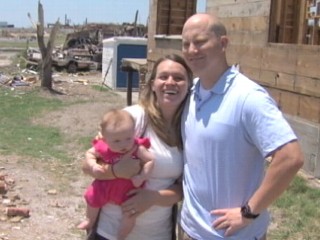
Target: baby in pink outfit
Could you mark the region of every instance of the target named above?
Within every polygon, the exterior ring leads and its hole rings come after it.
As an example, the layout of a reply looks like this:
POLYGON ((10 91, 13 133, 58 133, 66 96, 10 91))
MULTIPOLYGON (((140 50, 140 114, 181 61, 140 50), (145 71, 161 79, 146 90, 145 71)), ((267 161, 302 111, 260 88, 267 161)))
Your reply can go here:
MULTIPOLYGON (((146 149, 150 147, 150 141, 146 138, 135 138, 135 124, 133 119, 129 113, 124 110, 111 110, 104 115, 100 125, 101 129, 102 138, 93 140, 93 147, 88 150, 86 155, 101 160, 103 164, 107 164, 112 165, 118 162, 123 155, 132 151, 133 160, 141 161, 142 169, 139 174, 130 179, 118 178, 114 176, 116 178, 109 180, 94 180, 85 193, 85 197, 87 204, 87 212, 86 220, 79 224, 78 228, 90 231, 97 219, 101 207, 107 203, 111 203, 120 205, 130 197, 126 194, 131 190, 140 187, 149 176, 153 168, 154 162, 152 154, 146 149)), ((130 233, 135 223, 135 210, 130 211, 132 215, 123 214, 117 239, 122 240, 130 233)), ((102 166, 97 163, 95 167, 99 168, 102 166)))

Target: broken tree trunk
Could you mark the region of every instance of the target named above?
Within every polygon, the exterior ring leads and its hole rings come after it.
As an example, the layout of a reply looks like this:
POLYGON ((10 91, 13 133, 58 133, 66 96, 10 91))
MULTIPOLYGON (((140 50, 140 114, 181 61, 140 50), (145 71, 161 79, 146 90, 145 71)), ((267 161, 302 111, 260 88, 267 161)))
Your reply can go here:
POLYGON ((38 5, 38 16, 37 31, 37 35, 38 45, 41 52, 42 58, 39 65, 39 76, 41 83, 41 87, 46 88, 50 90, 52 90, 52 52, 54 45, 55 38, 59 28, 59 19, 58 19, 50 33, 47 45, 45 44, 44 33, 44 18, 43 7, 39 0, 38 5))

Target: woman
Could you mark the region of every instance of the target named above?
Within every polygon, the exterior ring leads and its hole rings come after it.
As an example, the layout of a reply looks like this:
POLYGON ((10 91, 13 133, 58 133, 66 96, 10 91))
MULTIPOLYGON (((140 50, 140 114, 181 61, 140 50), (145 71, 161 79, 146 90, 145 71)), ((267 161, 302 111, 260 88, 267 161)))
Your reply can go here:
MULTIPOLYGON (((127 238, 129 240, 139 240, 143 239, 154 240, 170 240, 173 227, 171 223, 172 206, 182 199, 182 188, 180 183, 175 182, 181 176, 183 167, 181 131, 180 127, 181 113, 190 88, 192 84, 192 73, 181 56, 175 55, 168 55, 158 60, 154 65, 152 72, 143 92, 140 97, 139 104, 125 108, 135 118, 137 137, 148 137, 151 142, 150 152, 154 155, 155 161, 154 168, 150 178, 146 183, 144 189, 137 189, 130 192, 131 197, 121 206, 123 211, 133 216, 137 216, 136 224, 134 228, 127 238)), ((98 222, 97 229, 98 239, 103 240, 116 240, 115 239, 121 216, 121 209, 118 205, 108 204, 102 208, 98 222)), ((89 174, 95 178, 108 179, 119 177, 129 178, 134 175, 139 171, 139 166, 135 165, 135 161, 121 161, 112 168, 108 166, 104 168, 98 173, 93 173, 92 168, 96 160, 91 158, 86 160, 83 167, 84 172, 89 174)))

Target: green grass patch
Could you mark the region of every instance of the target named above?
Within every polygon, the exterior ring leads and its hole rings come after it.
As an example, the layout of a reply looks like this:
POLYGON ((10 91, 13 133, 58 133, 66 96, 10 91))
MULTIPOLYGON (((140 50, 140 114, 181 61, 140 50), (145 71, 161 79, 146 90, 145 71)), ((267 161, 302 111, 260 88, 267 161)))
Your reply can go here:
POLYGON ((82 145, 82 148, 86 150, 92 147, 92 146, 91 142, 94 136, 88 136, 86 137, 80 137, 77 142, 81 147, 82 145))
POLYGON ((66 106, 62 101, 55 99, 47 99, 39 96, 38 91, 32 91, 27 93, 0 88, 0 101, 1 105, 0 112, 0 130, 1 134, 0 143, 0 154, 16 154, 24 156, 40 157, 45 159, 50 158, 67 159, 67 155, 62 146, 63 138, 58 129, 50 127, 32 124, 32 120, 47 112, 66 106))
POLYGON ((288 239, 293 240, 297 239, 310 240, 314 240, 319 239, 320 220, 320 189, 308 186, 306 180, 297 176, 289 188, 273 205, 271 209, 271 214, 273 218, 273 221, 277 222, 277 227, 269 232, 268 239, 277 239, 281 240, 288 239))
POLYGON ((31 41, 27 42, 27 40, 16 40, 18 41, 12 40, 1 40, 0 43, 0 48, 21 48, 25 49, 29 46, 30 47, 38 48, 38 44, 37 41, 31 41))
POLYGON ((115 94, 115 93, 111 91, 113 90, 109 87, 105 85, 92 85, 92 87, 91 85, 92 89, 99 91, 105 92, 109 92, 111 94, 115 94))

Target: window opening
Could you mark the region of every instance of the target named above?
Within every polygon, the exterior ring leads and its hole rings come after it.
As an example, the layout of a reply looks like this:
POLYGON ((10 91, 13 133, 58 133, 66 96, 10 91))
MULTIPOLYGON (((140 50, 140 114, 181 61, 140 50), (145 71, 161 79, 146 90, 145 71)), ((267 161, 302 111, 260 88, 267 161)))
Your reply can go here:
POLYGON ((272 0, 271 3, 270 22, 269 33, 269 42, 280 43, 299 44, 320 45, 320 0, 272 0))
POLYGON ((173 35, 181 35, 182 30, 184 22, 192 15, 196 12, 197 0, 158 0, 157 7, 157 21, 156 34, 173 35))

